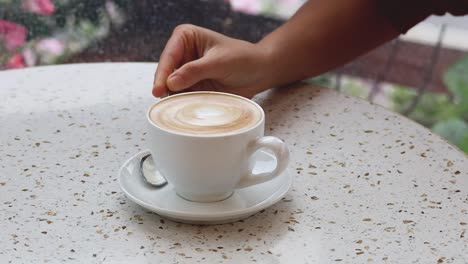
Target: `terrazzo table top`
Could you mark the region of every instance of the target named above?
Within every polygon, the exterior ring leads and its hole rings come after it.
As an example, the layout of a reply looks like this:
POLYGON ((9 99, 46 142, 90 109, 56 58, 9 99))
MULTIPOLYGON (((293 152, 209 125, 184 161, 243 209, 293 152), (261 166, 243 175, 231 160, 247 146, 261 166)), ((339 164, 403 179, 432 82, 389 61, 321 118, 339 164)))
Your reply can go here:
POLYGON ((111 64, 84 64, 42 67, 0 72, 0 263, 369 263, 468 263, 468 157, 425 128, 378 106, 325 89, 303 84, 270 91, 254 98, 266 111, 266 134, 282 138, 289 144, 291 152, 290 171, 294 173, 295 182, 289 194, 277 204, 240 222, 213 226, 194 226, 165 220, 128 200, 118 187, 117 174, 120 165, 128 158, 145 148, 145 112, 152 102, 151 87, 155 63, 115 63, 111 64))

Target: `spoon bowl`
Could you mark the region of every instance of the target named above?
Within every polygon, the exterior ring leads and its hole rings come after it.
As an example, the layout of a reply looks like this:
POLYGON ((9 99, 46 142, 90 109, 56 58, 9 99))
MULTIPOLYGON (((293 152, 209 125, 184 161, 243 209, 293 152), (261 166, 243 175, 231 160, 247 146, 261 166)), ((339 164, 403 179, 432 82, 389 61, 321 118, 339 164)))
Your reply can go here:
POLYGON ((161 187, 167 184, 167 180, 162 176, 156 168, 153 160, 150 154, 144 156, 141 160, 140 165, 140 170, 142 175, 145 182, 152 186, 157 187, 161 187))

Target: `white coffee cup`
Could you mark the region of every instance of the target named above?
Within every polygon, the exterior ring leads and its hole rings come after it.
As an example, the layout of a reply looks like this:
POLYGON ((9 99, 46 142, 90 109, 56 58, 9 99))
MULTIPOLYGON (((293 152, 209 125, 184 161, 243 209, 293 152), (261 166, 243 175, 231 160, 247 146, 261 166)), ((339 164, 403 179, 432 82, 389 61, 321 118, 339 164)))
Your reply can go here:
POLYGON ((148 138, 149 148, 156 166, 159 171, 174 188, 178 195, 190 201, 203 202, 212 202, 226 199, 238 188, 243 188, 268 181, 280 175, 286 168, 289 161, 289 152, 285 143, 276 137, 264 136, 265 114, 262 108, 253 101, 236 95, 214 92, 194 92, 169 96, 153 104, 147 112, 147 120, 149 125, 148 138), (151 118, 151 111, 161 103, 174 97, 188 95, 205 93, 233 96, 249 102, 257 106, 261 116, 258 122, 246 130, 218 135, 190 134, 172 131, 156 124, 151 118), (261 148, 269 149, 276 158, 277 164, 275 169, 270 172, 253 174, 252 170, 256 162, 252 159, 254 153, 261 148))

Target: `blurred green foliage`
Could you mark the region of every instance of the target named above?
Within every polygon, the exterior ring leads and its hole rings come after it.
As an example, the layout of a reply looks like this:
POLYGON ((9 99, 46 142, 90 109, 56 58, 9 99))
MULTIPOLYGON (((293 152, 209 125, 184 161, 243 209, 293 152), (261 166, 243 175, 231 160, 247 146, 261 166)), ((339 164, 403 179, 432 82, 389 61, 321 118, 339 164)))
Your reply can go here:
MULTIPOLYGON (((430 128, 435 132, 442 136, 468 154, 468 57, 465 57, 453 65, 444 73, 443 80, 449 91, 449 95, 427 92, 421 95, 419 102, 414 109, 409 115, 410 118, 430 128)), ((416 91, 403 86, 395 86, 392 98, 395 111, 402 112, 407 108, 417 95, 416 91)))
MULTIPOLYGON (((16 0, 0 0, 0 18, 24 25, 29 29, 28 38, 30 39, 50 36, 57 28, 65 28, 67 24, 74 23, 78 24, 84 21, 96 25, 102 21, 102 17, 105 12, 105 7, 106 1, 86 0, 69 0, 53 1, 55 8, 55 12, 50 16, 46 16, 23 11, 22 1, 16 0)), ((131 0, 115 0, 111 1, 121 8, 124 9, 130 8, 133 1, 131 0)))
MULTIPOLYGON (((35 54, 38 59, 34 64, 48 64, 59 63, 88 47, 93 43, 103 38, 108 35, 112 27, 118 28, 123 21, 125 15, 123 11, 132 8, 133 4, 133 0, 118 0, 106 1, 84 0, 68 0, 52 1, 55 9, 51 15, 47 15, 29 12, 23 7, 23 1, 15 0, 0 0, 0 19, 10 21, 22 25, 28 29, 27 41, 20 50, 30 48, 35 54), (65 46, 64 53, 54 57, 45 56, 38 50, 34 48, 37 42, 45 38, 52 38, 59 39, 65 46)), ((0 50, 2 56, 0 56, 0 65, 4 64, 10 57, 14 56, 17 51, 7 52, 0 50)))
POLYGON ((317 85, 325 87, 330 87, 332 82, 331 81, 332 78, 331 78, 330 74, 324 74, 322 75, 304 80, 304 81, 308 83, 317 85))
POLYGON ((341 91, 347 94, 364 99, 365 99, 368 93, 368 89, 363 85, 362 81, 360 81, 356 79, 350 79, 341 85, 341 91))

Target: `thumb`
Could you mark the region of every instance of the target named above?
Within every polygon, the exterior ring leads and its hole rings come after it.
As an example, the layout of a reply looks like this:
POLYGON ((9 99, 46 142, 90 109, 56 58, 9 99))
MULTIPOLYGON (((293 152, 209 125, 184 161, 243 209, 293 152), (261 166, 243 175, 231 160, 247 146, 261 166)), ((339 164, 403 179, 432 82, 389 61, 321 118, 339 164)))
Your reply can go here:
POLYGON ((177 92, 188 88, 203 80, 216 77, 215 72, 212 65, 213 63, 206 56, 201 58, 190 62, 185 64, 170 75, 167 81, 167 86, 169 90, 177 92))

